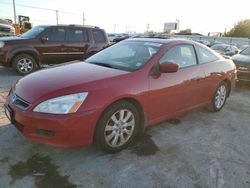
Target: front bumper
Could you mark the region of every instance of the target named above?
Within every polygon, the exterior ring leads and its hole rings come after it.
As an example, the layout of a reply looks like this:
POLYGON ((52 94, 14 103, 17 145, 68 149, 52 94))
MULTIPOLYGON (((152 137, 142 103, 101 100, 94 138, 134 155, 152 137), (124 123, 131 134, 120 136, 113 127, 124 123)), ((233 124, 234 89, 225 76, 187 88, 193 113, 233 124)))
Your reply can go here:
POLYGON ((8 32, 0 31, 0 37, 4 37, 15 36, 15 33, 13 32, 8 32))
POLYGON ((237 72, 237 77, 239 81, 250 81, 250 71, 243 71, 238 69, 237 72))
POLYGON ((42 143, 54 146, 61 147, 76 147, 89 145, 93 143, 94 132, 97 121, 100 114, 100 110, 94 110, 77 113, 62 115, 47 114, 39 113, 24 111, 20 109, 16 106, 11 103, 9 99, 7 99, 5 106, 10 112, 11 122, 23 135, 25 137, 36 142, 42 143))

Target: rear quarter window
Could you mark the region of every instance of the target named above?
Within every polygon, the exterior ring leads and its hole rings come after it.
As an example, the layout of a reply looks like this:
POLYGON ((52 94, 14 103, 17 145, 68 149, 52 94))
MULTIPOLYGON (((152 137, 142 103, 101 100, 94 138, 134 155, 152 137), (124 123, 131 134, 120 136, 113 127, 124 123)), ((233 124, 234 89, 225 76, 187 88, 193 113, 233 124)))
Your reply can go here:
POLYGON ((182 45, 177 45, 169 49, 163 56, 159 61, 160 64, 166 62, 178 64, 180 68, 196 65, 197 63, 195 51, 193 45, 185 44, 180 44, 182 45))
POLYGON ((106 42, 106 38, 104 34, 101 30, 92 30, 92 32, 93 38, 95 42, 100 43, 106 42))
POLYGON ((207 63, 215 61, 219 59, 214 53, 209 50, 205 48, 200 46, 196 46, 197 52, 199 58, 199 62, 200 64, 207 63))
POLYGON ((88 41, 86 30, 79 28, 71 28, 70 27, 69 32, 68 38, 69 42, 84 42, 88 41))

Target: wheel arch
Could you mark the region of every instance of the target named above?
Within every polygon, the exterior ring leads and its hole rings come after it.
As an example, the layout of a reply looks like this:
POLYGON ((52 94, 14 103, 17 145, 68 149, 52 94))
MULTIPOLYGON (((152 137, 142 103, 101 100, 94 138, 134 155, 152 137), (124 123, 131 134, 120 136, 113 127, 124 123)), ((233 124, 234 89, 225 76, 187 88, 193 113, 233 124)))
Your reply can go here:
POLYGON ((35 59, 37 66, 40 66, 39 62, 39 58, 38 58, 37 54, 33 53, 35 52, 29 51, 19 51, 15 53, 14 53, 10 61, 11 63, 11 67, 13 65, 13 61, 17 56, 22 54, 26 54, 31 56, 35 59))
POLYGON ((141 120, 139 126, 139 130, 138 134, 139 134, 143 133, 146 128, 147 119, 146 114, 145 114, 142 106, 140 102, 136 99, 132 97, 123 97, 125 98, 121 98, 114 101, 105 107, 98 119, 96 124, 95 127, 94 131, 93 142, 95 142, 96 138, 96 136, 97 126, 102 116, 108 108, 115 104, 116 103, 124 101, 126 101, 130 103, 135 106, 138 111, 140 120, 141 120))
POLYGON ((227 86, 228 92, 227 93, 227 97, 229 97, 231 92, 231 81, 228 79, 224 79, 223 82, 225 82, 227 86))

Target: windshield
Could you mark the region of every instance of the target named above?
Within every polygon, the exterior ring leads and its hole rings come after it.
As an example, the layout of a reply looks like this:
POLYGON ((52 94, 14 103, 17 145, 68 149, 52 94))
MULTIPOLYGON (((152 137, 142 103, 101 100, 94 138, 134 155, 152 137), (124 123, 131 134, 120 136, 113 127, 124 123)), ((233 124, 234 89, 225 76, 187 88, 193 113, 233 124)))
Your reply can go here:
POLYGON ((92 56, 85 61, 85 62, 99 65, 122 70, 129 71, 134 71, 139 69, 149 61, 159 50, 163 45, 161 43, 136 41, 125 41, 116 44, 92 56))
POLYGON ((35 27, 21 35, 20 37, 25 38, 31 39, 34 38, 43 31, 45 30, 46 26, 37 26, 35 27))

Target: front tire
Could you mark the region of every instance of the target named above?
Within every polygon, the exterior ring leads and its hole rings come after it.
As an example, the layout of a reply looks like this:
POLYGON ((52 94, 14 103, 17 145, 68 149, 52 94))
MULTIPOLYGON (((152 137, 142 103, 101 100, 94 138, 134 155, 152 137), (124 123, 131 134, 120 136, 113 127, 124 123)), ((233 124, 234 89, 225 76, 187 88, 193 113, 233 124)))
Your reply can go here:
POLYGON ((125 101, 121 101, 115 103, 108 108, 103 114, 98 122, 96 130, 95 139, 97 146, 108 153, 112 153, 117 152, 125 148, 131 144, 134 140, 138 132, 140 123, 138 111, 134 105, 129 102, 125 101))
POLYGON ((16 72, 20 75, 26 75, 32 72, 37 69, 37 64, 34 58, 31 56, 27 54, 19 54, 21 55, 17 55, 14 59, 13 62, 12 66, 13 64, 13 70, 14 68, 16 72))
POLYGON ((226 82, 222 82, 217 89, 213 98, 212 103, 212 110, 215 112, 220 111, 222 109, 226 102, 228 95, 228 91, 229 93, 228 87, 226 82))

